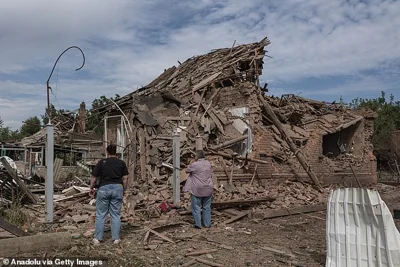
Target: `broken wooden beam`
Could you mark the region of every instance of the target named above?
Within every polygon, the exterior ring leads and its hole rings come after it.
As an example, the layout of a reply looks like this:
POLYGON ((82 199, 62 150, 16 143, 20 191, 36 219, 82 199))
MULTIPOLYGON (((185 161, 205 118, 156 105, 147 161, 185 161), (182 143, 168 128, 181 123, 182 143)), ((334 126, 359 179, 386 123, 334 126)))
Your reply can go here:
POLYGON ((361 188, 362 187, 360 182, 351 164, 349 164, 354 177, 357 183, 359 188, 361 188))
POLYGON ((148 227, 144 227, 145 230, 150 232, 151 233, 152 233, 162 239, 166 241, 171 243, 175 243, 175 242, 164 235, 148 227))
POLYGON ((5 168, 7 172, 16 183, 18 186, 30 201, 32 204, 36 204, 37 203, 37 199, 36 198, 21 179, 19 178, 17 173, 16 170, 14 170, 5 158, 0 158, 1 162, 5 168))
POLYGON ((351 121, 344 124, 340 125, 336 127, 335 132, 339 131, 343 129, 345 129, 351 126, 364 119, 362 116, 358 116, 358 117, 351 121))
POLYGON ((242 200, 238 199, 221 202, 212 202, 212 206, 213 208, 224 207, 244 206, 249 205, 256 204, 264 202, 272 202, 276 199, 273 197, 263 197, 265 198, 252 199, 246 200, 242 200))
POLYGON ((205 250, 201 250, 188 253, 185 256, 189 257, 187 256, 198 256, 211 253, 218 251, 218 249, 207 249, 205 250))
POLYGON ((189 267, 195 264, 196 264, 197 261, 195 259, 191 259, 191 260, 181 265, 181 267, 189 267))
POLYGON ((11 238, 0 240, 0 257, 8 257, 13 256, 20 255, 24 253, 31 253, 36 251, 49 250, 59 250, 66 249, 71 247, 72 239, 72 235, 68 232, 60 232, 58 233, 54 233, 37 235, 11 238))
POLYGON ((146 180, 146 152, 145 154, 146 148, 146 141, 145 139, 144 128, 140 126, 138 134, 139 140, 140 158, 140 164, 141 176, 141 180, 144 181, 146 180))
POLYGON ((14 235, 19 237, 24 236, 28 236, 29 234, 24 231, 16 226, 8 222, 2 218, 0 216, 0 228, 2 228, 8 232, 14 235))
POLYGON ((249 215, 249 212, 243 212, 239 214, 238 214, 235 216, 234 216, 231 218, 223 222, 222 224, 229 224, 239 220, 249 215))
POLYGON ((249 161, 258 163, 263 164, 268 164, 269 162, 262 160, 253 158, 249 158, 249 157, 246 159, 246 157, 239 155, 235 156, 227 154, 222 152, 213 151, 209 151, 204 154, 209 155, 218 155, 228 159, 232 159, 234 156, 236 159, 243 160, 248 160, 249 161))
POLYGON ((264 214, 263 219, 269 219, 273 218, 289 216, 294 215, 300 215, 302 214, 328 210, 327 209, 327 205, 326 203, 324 204, 310 206, 306 206, 290 209, 283 209, 279 210, 269 211, 264 214))
POLYGON ((252 178, 250 182, 250 185, 252 185, 255 177, 257 174, 258 163, 257 165, 256 163, 252 178))
POLYGON ((209 266, 216 267, 224 267, 224 265, 217 263, 205 260, 206 259, 196 258, 196 260, 197 262, 202 263, 209 266))
POLYGON ((289 146, 290 150, 294 153, 300 163, 317 188, 321 191, 322 191, 322 187, 317 177, 311 169, 300 149, 296 146, 290 137, 285 128, 284 128, 272 109, 272 108, 269 104, 260 93, 258 97, 261 102, 263 105, 264 109, 269 117, 273 122, 274 124, 278 129, 281 134, 281 136, 286 142, 289 146))
POLYGON ((245 135, 244 136, 233 139, 218 145, 212 147, 213 150, 216 150, 230 146, 247 139, 248 137, 249 136, 245 135))
POLYGON ((265 247, 261 247, 261 249, 277 254, 283 256, 293 258, 295 258, 295 255, 291 254, 293 253, 290 253, 280 250, 269 247, 263 246, 265 247))
POLYGON ((221 74, 222 73, 221 71, 216 73, 215 73, 204 79, 197 84, 192 87, 192 90, 191 90, 181 96, 184 97, 194 93, 199 90, 207 86, 221 74))

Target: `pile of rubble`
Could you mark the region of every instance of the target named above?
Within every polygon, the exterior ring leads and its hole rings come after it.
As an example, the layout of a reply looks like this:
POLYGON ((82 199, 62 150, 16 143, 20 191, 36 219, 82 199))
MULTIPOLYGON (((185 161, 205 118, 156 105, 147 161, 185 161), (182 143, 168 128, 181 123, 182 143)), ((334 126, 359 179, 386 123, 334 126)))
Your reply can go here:
MULTIPOLYGON (((118 143, 121 138, 116 135, 121 124, 121 113, 125 119, 124 123, 129 143, 124 149, 124 159, 127 163, 133 176, 135 188, 129 198, 130 209, 143 202, 158 203, 171 199, 171 179, 173 171, 173 136, 176 131, 180 134, 180 147, 181 177, 182 185, 187 178, 185 168, 193 158, 197 148, 204 148, 214 169, 215 201, 245 200, 270 196, 284 187, 291 191, 291 197, 286 195, 277 197, 279 205, 267 203, 268 207, 289 207, 317 202, 326 195, 318 180, 327 173, 335 173, 348 167, 360 172, 369 167, 371 148, 372 125, 367 117, 347 109, 341 104, 320 102, 293 95, 284 95, 280 98, 266 96, 267 84, 262 87, 259 80, 263 66, 263 60, 266 55, 265 47, 271 44, 267 38, 259 42, 228 48, 215 50, 208 54, 191 58, 177 66, 168 69, 150 84, 104 107, 100 112, 105 112, 109 118, 107 126, 107 142, 118 143), (357 131, 362 133, 354 144, 350 140, 357 131), (321 141, 326 136, 330 137, 325 142, 327 153, 321 141), (319 179, 313 170, 315 165, 318 169, 319 179), (340 133, 349 128, 350 133, 340 133), (112 116, 120 116, 113 121, 112 116)), ((182 195, 184 206, 188 206, 188 196, 182 195)))

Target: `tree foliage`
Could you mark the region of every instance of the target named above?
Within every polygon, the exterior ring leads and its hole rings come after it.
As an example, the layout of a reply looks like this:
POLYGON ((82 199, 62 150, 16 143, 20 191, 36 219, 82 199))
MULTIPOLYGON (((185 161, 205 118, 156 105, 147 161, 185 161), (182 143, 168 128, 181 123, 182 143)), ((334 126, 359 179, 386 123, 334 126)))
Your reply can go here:
POLYGON ((20 130, 20 134, 24 137, 32 135, 41 130, 41 123, 40 119, 36 116, 33 117, 30 117, 23 122, 25 123, 21 126, 20 130))
POLYGON ((20 134, 18 130, 14 131, 9 127, 7 127, 4 125, 4 121, 3 121, 0 116, 0 142, 4 142, 6 141, 20 139, 20 134))
POLYGON ((105 106, 111 103, 111 100, 115 101, 121 97, 117 94, 114 95, 116 96, 109 98, 103 95, 98 98, 97 98, 92 101, 91 109, 89 111, 88 109, 87 118, 87 129, 93 130, 99 134, 103 134, 104 130, 105 129, 101 126, 103 125, 104 113, 100 108, 105 106))
POLYGON ((384 151, 390 149, 391 141, 391 133, 395 130, 400 128, 400 101, 395 101, 393 95, 391 94, 388 99, 384 91, 382 91, 380 97, 371 99, 355 98, 349 105, 350 107, 355 109, 360 108, 371 109, 377 113, 377 117, 374 123, 374 133, 372 139, 373 144, 376 151, 384 151))
MULTIPOLYGON (((61 109, 56 109, 54 105, 52 103, 51 106, 51 119, 52 119, 57 116, 70 111, 67 110, 61 109)), ((47 107, 45 111, 45 112, 41 117, 44 126, 45 125, 48 123, 48 122, 47 107)))

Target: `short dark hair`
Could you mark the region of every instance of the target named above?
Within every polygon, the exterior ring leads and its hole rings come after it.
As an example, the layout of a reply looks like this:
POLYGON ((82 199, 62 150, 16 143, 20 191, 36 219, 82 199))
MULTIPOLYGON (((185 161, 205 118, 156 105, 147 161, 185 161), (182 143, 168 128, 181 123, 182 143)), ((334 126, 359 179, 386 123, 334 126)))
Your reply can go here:
POLYGON ((200 158, 205 158, 205 154, 203 150, 197 150, 196 153, 197 158, 202 159, 200 158))
POLYGON ((108 154, 112 155, 116 155, 116 151, 117 149, 116 145, 112 144, 111 144, 107 146, 107 150, 108 154))

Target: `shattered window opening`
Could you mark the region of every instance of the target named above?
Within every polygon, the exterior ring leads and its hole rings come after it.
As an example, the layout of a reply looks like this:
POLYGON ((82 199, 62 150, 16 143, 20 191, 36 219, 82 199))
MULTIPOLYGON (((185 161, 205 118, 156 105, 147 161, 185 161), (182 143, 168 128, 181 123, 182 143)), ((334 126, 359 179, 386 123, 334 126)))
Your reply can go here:
POLYGON ((360 146, 362 146, 362 144, 354 142, 355 136, 357 131, 361 124, 361 122, 352 125, 337 132, 329 134, 324 135, 322 142, 323 151, 323 155, 329 157, 336 157, 342 154, 348 153, 352 153, 360 146))

